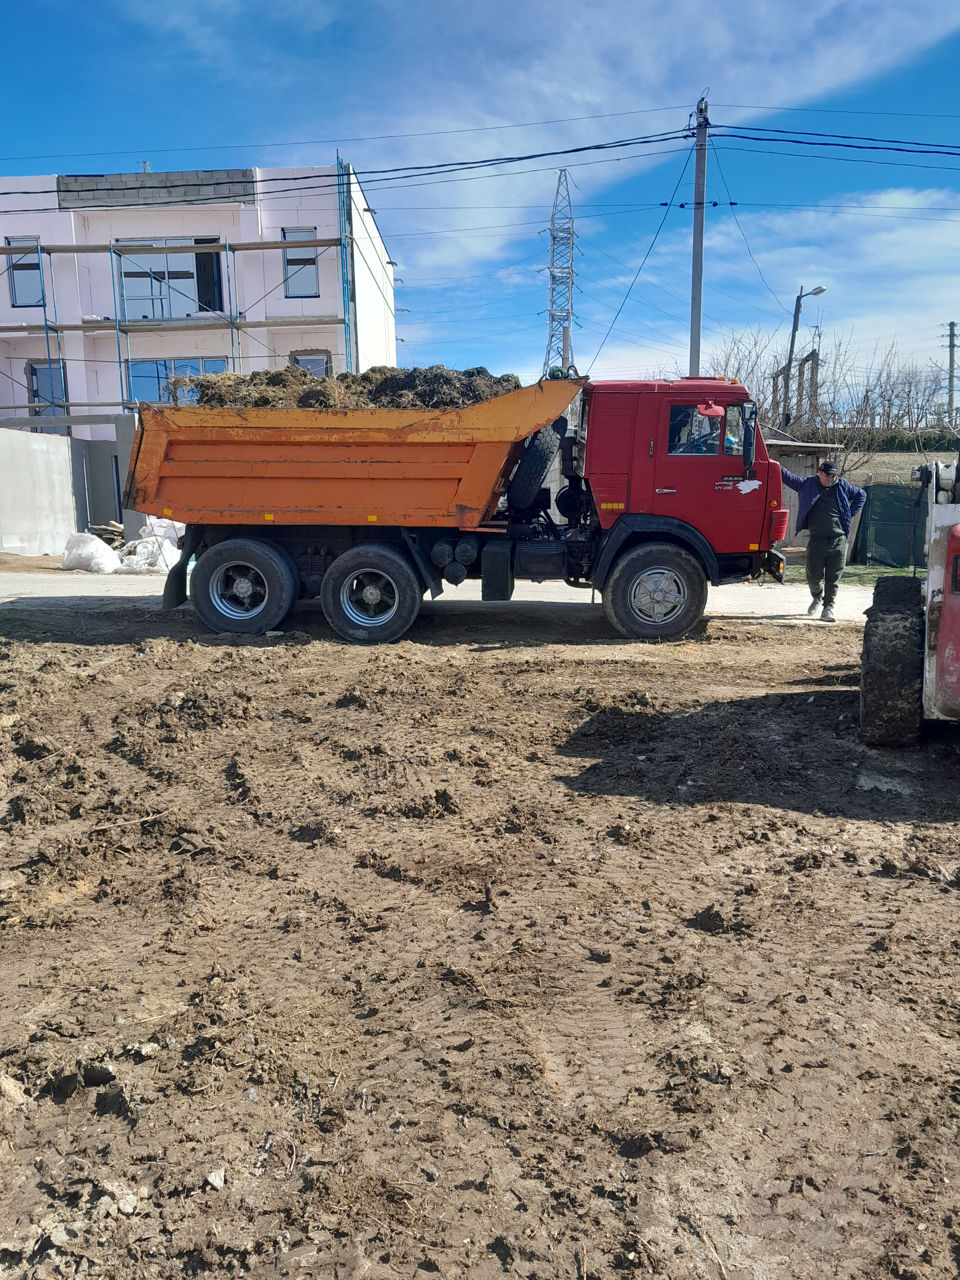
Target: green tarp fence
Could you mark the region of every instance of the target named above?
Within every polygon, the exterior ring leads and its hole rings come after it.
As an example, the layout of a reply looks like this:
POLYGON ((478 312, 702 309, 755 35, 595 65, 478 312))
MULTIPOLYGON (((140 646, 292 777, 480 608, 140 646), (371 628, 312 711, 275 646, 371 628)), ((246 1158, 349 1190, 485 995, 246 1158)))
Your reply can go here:
POLYGON ((879 484, 867 485, 867 499, 861 515, 852 558, 853 563, 889 567, 925 567, 924 542, 927 498, 925 490, 918 484, 879 484))

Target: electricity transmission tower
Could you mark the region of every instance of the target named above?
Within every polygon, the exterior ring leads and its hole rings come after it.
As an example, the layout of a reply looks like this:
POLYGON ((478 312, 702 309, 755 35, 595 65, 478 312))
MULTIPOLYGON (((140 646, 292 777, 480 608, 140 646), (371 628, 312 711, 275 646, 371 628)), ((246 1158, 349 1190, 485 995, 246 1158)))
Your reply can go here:
POLYGON ((574 222, 566 169, 560 169, 550 225, 548 336, 542 376, 548 376, 552 368, 561 367, 564 371, 573 363, 571 333, 573 321, 573 295, 574 275, 573 258, 575 243, 574 222))

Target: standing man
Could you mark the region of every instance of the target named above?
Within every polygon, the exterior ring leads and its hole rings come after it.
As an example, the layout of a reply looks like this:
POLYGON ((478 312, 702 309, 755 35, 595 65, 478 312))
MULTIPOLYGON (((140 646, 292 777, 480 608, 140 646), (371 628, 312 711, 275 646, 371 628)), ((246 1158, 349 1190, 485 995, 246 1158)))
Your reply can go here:
POLYGON ((809 535, 805 564, 807 582, 813 599, 807 614, 814 615, 822 605, 821 622, 835 622, 834 606, 838 586, 846 563, 847 543, 852 520, 867 499, 865 490, 839 477, 835 464, 829 460, 820 464, 816 476, 801 478, 782 467, 783 482, 799 494, 797 532, 807 528, 809 535))

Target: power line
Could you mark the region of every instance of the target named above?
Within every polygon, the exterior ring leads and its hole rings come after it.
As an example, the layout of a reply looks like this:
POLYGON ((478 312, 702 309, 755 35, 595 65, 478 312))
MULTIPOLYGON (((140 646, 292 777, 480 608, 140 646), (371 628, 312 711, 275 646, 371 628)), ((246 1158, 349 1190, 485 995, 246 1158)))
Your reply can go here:
MULTIPOLYGON (((524 162, 531 160, 619 149, 631 146, 653 145, 659 142, 680 140, 684 135, 682 128, 659 133, 563 148, 468 160, 457 160, 371 169, 352 169, 353 177, 367 179, 413 177, 434 173, 439 175, 524 162)), ((143 183, 139 182, 118 186, 88 187, 84 193, 115 195, 127 190, 140 192, 169 189, 169 182, 143 183)), ((315 172, 306 174, 254 179, 257 185, 300 182, 312 179, 332 179, 330 186, 336 186, 335 176, 315 172)), ((237 179, 217 179, 212 181, 181 182, 176 184, 179 189, 206 187, 236 187, 237 179)), ((60 187, 53 188, 0 190, 0 196, 19 195, 60 195, 60 187)))
MULTIPOLYGON (((896 150, 901 148, 916 152, 925 153, 928 148, 936 153, 942 151, 952 155, 960 154, 960 149, 954 144, 946 143, 918 142, 910 140, 883 138, 867 135, 835 134, 809 130, 785 130, 754 125, 744 126, 717 124, 710 127, 727 131, 726 137, 739 130, 749 129, 754 133, 762 133, 769 136, 782 135, 777 139, 804 145, 819 145, 840 146, 856 149, 896 150), (805 138, 816 141, 806 142, 805 138)), ((752 139, 760 141, 765 139, 752 139)))
POLYGON ((731 214, 744 242, 747 252, 757 271, 765 287, 786 313, 790 315, 790 310, 782 301, 767 281, 753 253, 745 232, 735 212, 733 199, 719 160, 716 148, 711 141, 711 145, 720 178, 727 193, 731 214))
POLYGON ((351 143, 447 136, 472 133, 483 133, 605 119, 621 118, 638 115, 662 113, 687 109, 683 104, 673 106, 638 109, 623 112, 595 114, 538 121, 466 127, 454 129, 309 140, 301 140, 239 144, 210 144, 205 146, 173 147, 159 148, 143 144, 131 149, 74 153, 54 153, 0 157, 0 163, 57 159, 70 159, 149 154, 153 155, 245 150, 250 151, 287 147, 316 146, 338 146, 351 143))
POLYGON ((724 152, 742 152, 748 154, 756 154, 771 155, 780 158, 788 158, 830 161, 836 163, 859 164, 867 164, 876 166, 930 170, 940 172, 960 172, 960 167, 868 158, 864 156, 850 157, 846 156, 791 153, 787 151, 774 151, 756 147, 736 147, 724 146, 724 152))
POLYGON ((598 358, 626 303, 628 298, 655 246, 669 214, 671 208, 689 165, 690 160, 694 153, 694 148, 690 147, 673 192, 651 242, 618 309, 587 370, 588 374, 598 358))
POLYGON ((775 106, 751 104, 726 104, 718 103, 714 105, 722 109, 745 110, 754 110, 770 112, 784 112, 804 114, 847 115, 859 116, 934 119, 960 119, 960 114, 934 113, 869 111, 849 109, 775 106))

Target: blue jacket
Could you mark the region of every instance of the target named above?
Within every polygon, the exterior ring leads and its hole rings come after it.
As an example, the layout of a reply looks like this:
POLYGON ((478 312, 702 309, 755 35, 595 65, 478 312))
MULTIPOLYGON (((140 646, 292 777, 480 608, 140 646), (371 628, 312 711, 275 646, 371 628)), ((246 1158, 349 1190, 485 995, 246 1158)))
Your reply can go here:
MULTIPOLYGON (((823 489, 817 476, 802 478, 781 467, 783 483, 798 493, 799 497, 796 533, 806 528, 808 516, 814 504, 821 496, 823 489)), ((849 536, 852 519, 860 511, 866 500, 866 490, 838 477, 836 485, 839 517, 846 536, 849 536)))

